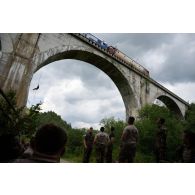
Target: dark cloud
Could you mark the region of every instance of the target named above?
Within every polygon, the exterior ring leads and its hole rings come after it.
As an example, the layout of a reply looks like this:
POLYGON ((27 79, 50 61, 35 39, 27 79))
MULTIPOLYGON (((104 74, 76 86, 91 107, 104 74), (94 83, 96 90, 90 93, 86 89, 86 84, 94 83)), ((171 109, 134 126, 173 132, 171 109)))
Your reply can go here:
POLYGON ((160 34, 147 33, 149 34, 143 33, 124 33, 126 34, 121 33, 118 33, 114 34, 97 34, 97 36, 101 36, 103 38, 102 39, 106 40, 109 45, 111 45, 115 46, 130 57, 135 58, 140 58, 141 60, 141 55, 151 50, 157 49, 157 48, 161 47, 162 44, 170 44, 173 42, 174 34, 160 34))
POLYGON ((95 34, 105 40, 112 45, 116 46, 122 51, 130 57, 136 60, 144 66, 150 71, 152 76, 158 81, 162 82, 167 81, 173 83, 183 82, 190 81, 195 81, 195 34, 182 34, 156 33, 158 34, 148 33, 150 34, 142 33, 119 34, 95 34), (165 61, 160 64, 150 64, 150 61, 145 60, 147 55, 149 59, 151 55, 156 55, 156 58, 160 57, 155 53, 157 53, 164 57, 165 61), (157 66, 160 68, 156 68, 160 71, 153 72, 152 66, 157 66))
POLYGON ((163 65, 161 72, 157 73, 155 76, 155 78, 161 81, 169 81, 170 83, 189 82, 194 82, 195 80, 195 35, 189 34, 181 34, 183 35, 179 35, 175 36, 177 37, 174 45, 170 45, 170 51, 169 49, 167 53, 166 51, 166 56, 167 58, 163 65))
MULTIPOLYGON (((148 49, 152 48, 159 47, 159 44, 165 43, 169 44, 171 43, 173 38, 174 38, 174 34, 167 34, 157 33, 159 34, 149 33, 114 33, 112 34, 96 34, 99 38, 99 36, 109 44, 116 45, 116 44, 125 45, 131 45, 139 47, 142 49, 148 49)), ((127 50, 128 50, 128 48, 124 49, 127 50)))

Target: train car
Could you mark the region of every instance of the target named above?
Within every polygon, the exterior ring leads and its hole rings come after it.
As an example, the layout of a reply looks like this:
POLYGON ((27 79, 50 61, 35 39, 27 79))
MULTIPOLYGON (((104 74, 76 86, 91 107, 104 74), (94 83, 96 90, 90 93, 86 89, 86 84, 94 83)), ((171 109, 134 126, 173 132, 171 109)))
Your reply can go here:
POLYGON ((117 49, 116 48, 112 46, 108 46, 107 51, 109 54, 114 55, 117 49))
POLYGON ((138 63, 119 50, 116 48, 112 46, 107 46, 109 45, 105 42, 101 40, 95 36, 89 33, 79 33, 93 43, 97 45, 101 48, 106 50, 110 55, 114 56, 119 59, 123 62, 127 64, 132 67, 133 67, 141 72, 147 76, 149 76, 149 71, 142 66, 138 63))
POLYGON ((139 71, 143 72, 146 76, 149 76, 149 71, 137 62, 133 60, 132 59, 132 63, 139 71))
POLYGON ((130 58, 125 54, 116 48, 112 46, 109 46, 107 49, 108 52, 112 55, 118 58, 123 61, 123 62, 129 64, 127 65, 133 66, 137 69, 142 72, 146 75, 149 76, 149 71, 142 66, 138 63, 132 59, 130 58))
POLYGON ((81 35, 85 37, 93 43, 94 43, 99 46, 99 47, 103 49, 107 49, 108 45, 107 43, 101 40, 95 36, 90 33, 80 33, 81 35))

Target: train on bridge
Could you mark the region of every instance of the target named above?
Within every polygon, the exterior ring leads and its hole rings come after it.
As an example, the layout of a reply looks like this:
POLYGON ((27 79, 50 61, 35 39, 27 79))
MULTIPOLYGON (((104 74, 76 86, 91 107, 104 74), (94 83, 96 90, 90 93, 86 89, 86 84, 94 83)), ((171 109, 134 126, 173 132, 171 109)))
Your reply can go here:
POLYGON ((125 54, 116 48, 107 44, 105 41, 103 41, 90 33, 79 33, 80 36, 82 36, 87 39, 92 43, 96 45, 107 52, 114 57, 118 59, 129 66, 134 69, 136 69, 141 72, 146 76, 149 77, 149 71, 137 62, 129 57, 125 54))

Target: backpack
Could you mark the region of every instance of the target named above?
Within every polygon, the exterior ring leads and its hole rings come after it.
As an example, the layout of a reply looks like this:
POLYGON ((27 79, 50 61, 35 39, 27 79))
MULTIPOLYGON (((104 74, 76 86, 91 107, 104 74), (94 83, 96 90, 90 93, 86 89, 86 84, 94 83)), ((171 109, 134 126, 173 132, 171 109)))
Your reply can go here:
POLYGON ((97 136, 96 142, 99 144, 104 145, 106 145, 108 142, 108 138, 105 133, 99 133, 97 136))

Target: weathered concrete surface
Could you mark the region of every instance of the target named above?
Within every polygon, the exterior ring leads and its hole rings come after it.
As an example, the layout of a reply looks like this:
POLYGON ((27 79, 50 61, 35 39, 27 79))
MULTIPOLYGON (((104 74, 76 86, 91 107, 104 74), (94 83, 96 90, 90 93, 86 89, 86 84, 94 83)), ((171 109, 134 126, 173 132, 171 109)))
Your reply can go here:
POLYGON ((42 67, 52 62, 63 59, 75 59, 87 62, 92 64, 107 74, 113 81, 118 88, 123 99, 126 110, 126 115, 137 115, 137 111, 146 104, 153 103, 155 99, 159 99, 165 103, 169 109, 173 111, 178 115, 184 116, 188 105, 189 104, 162 86, 152 79, 148 78, 117 60, 104 51, 80 38, 75 36, 72 34, 36 34, 0 34, 1 38, 1 49, 2 51, 0 57, 0 87, 4 90, 14 89, 17 93, 17 102, 19 106, 26 105, 29 88, 32 77, 35 72, 42 67))

